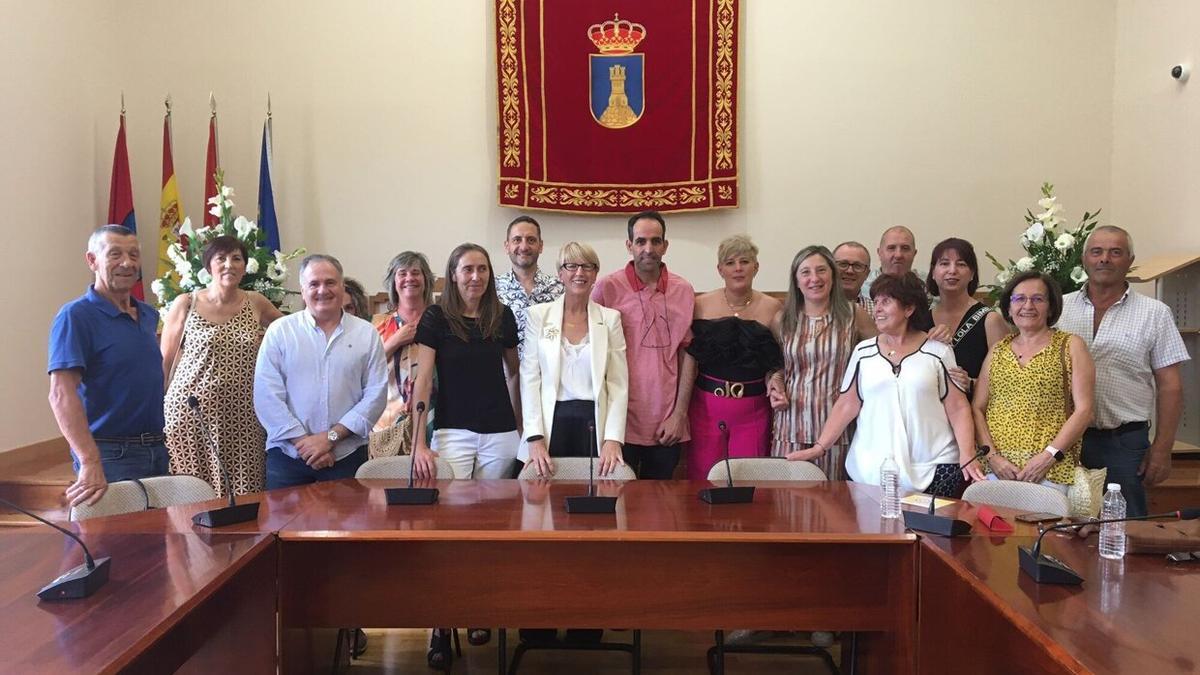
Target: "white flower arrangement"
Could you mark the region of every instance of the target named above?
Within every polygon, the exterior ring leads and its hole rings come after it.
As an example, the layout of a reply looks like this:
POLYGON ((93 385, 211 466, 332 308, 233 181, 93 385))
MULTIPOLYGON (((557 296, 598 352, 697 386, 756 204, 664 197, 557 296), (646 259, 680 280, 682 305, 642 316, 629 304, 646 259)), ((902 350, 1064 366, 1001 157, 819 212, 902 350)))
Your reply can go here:
POLYGON ((1027 210, 1025 218, 1026 228, 1019 237, 1019 241, 1026 254, 1015 261, 1010 258, 1006 264, 1001 264, 991 252, 985 254, 998 271, 993 285, 983 287, 989 290, 993 300, 997 300, 1004 287, 1015 274, 1032 270, 1039 270, 1053 277, 1061 286, 1063 293, 1069 293, 1079 289, 1087 281, 1087 276, 1081 265, 1083 246, 1088 236, 1097 225, 1100 211, 1084 213, 1077 228, 1066 231, 1059 230, 1064 223, 1060 215, 1064 210, 1053 193, 1054 187, 1049 183, 1044 183, 1041 189, 1042 197, 1037 203, 1041 211, 1035 215, 1031 210, 1027 210))
POLYGON ((249 253, 241 288, 260 292, 279 308, 290 292, 282 286, 287 279, 287 262, 305 253, 305 249, 299 248, 287 254, 265 248, 265 233, 261 232, 255 223, 242 216, 233 217, 234 189, 223 182, 223 171, 217 171, 218 194, 208 200, 209 212, 220 219, 220 223, 213 227, 205 226, 194 229, 189 219, 185 219, 180 228, 180 234, 188 239, 186 247, 174 242, 167 249, 167 258, 174 269, 151 282, 151 289, 157 298, 160 308, 166 308, 181 294, 207 287, 213 280, 211 273, 202 266, 202 253, 208 242, 219 236, 234 236, 245 245, 249 253))

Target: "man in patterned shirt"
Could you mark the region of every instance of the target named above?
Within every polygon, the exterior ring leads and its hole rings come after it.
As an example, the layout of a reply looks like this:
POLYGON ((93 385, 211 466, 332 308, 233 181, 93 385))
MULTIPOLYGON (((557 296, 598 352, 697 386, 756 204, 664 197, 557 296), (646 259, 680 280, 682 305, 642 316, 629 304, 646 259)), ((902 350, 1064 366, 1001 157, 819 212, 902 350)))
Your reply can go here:
POLYGON ((1095 228, 1085 243, 1082 262, 1089 279, 1082 289, 1066 296, 1058 327, 1080 336, 1089 347, 1096 366, 1095 411, 1093 426, 1084 433, 1080 462, 1088 468, 1108 468, 1107 482, 1121 484, 1129 516, 1147 515, 1145 485, 1155 485, 1169 476, 1172 450, 1182 410, 1182 390, 1179 364, 1190 358, 1167 305, 1132 290, 1125 278, 1134 260, 1133 240, 1126 230, 1112 225, 1095 228), (1151 412, 1155 413, 1157 430, 1152 444, 1149 439, 1151 412))
POLYGON ((564 288, 557 275, 548 275, 539 269, 538 261, 544 245, 539 224, 533 217, 522 215, 514 219, 508 226, 504 248, 512 263, 512 270, 496 278, 496 290, 501 302, 511 309, 517 321, 520 340, 518 344, 518 355, 523 354, 523 343, 528 307, 534 305, 553 301, 563 294, 564 288))

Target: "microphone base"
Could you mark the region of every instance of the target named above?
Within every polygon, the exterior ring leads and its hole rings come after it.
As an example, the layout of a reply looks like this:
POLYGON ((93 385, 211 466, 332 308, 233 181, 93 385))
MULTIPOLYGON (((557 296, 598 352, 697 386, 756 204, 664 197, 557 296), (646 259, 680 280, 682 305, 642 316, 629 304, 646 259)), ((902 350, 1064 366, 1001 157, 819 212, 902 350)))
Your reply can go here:
POLYGON ((570 514, 614 514, 617 498, 610 496, 580 495, 566 497, 566 511, 570 514))
POLYGON ((94 593, 108 581, 111 557, 95 559, 95 568, 88 570, 86 563, 66 572, 38 591, 37 595, 40 599, 53 601, 60 600, 82 599, 88 597, 94 593))
POLYGON ((198 526, 209 528, 217 528, 239 523, 257 520, 260 503, 255 502, 240 504, 198 513, 193 516, 193 523, 198 526))
POLYGON ((753 499, 755 486, 728 486, 703 489, 697 494, 701 500, 709 504, 728 504, 751 503, 753 499))
POLYGON ((391 505, 431 505, 437 503, 439 498, 439 489, 432 488, 403 487, 405 488, 389 488, 385 490, 386 504, 391 505))
POLYGON ((903 517, 906 529, 949 537, 964 536, 971 532, 972 527, 969 522, 948 517, 919 511, 903 510, 903 517))
POLYGON ((1031 549, 1019 547, 1019 562, 1021 570, 1040 584, 1078 585, 1082 583, 1082 577, 1064 562, 1043 554, 1035 557, 1031 549))

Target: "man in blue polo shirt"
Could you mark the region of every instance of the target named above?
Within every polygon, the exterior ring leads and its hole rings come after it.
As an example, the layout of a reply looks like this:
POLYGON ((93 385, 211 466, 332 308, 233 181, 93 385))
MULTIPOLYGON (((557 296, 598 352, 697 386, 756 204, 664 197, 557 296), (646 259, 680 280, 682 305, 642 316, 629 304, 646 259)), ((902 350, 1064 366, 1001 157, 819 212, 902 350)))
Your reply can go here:
POLYGON ((130 295, 140 273, 140 248, 134 232, 119 225, 104 225, 90 236, 85 260, 96 278, 85 294, 62 307, 52 323, 49 339, 50 404, 60 429, 70 446, 78 479, 65 492, 71 505, 94 504, 103 496, 109 482, 168 474, 168 458, 164 435, 162 358, 156 335, 159 314, 154 308, 130 295))

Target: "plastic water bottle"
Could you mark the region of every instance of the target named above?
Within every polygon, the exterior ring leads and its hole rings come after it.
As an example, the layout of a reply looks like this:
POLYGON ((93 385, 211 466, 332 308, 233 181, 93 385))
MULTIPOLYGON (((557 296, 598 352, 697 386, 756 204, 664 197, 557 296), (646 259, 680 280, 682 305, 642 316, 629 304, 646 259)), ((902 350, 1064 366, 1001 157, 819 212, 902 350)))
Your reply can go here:
POLYGON ((881 504, 881 514, 882 518, 896 519, 901 517, 900 488, 899 468, 891 456, 887 456, 881 465, 880 472, 881 504))
MULTIPOLYGON (((1101 525, 1099 544, 1099 552, 1101 557, 1114 560, 1123 559, 1126 549, 1125 522, 1107 523, 1101 525)), ((1100 520, 1126 518, 1126 503, 1119 484, 1109 483, 1104 499, 1100 520)))

